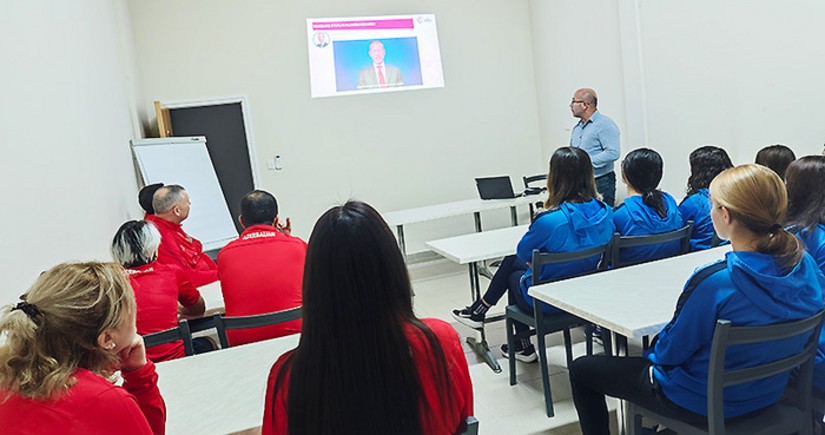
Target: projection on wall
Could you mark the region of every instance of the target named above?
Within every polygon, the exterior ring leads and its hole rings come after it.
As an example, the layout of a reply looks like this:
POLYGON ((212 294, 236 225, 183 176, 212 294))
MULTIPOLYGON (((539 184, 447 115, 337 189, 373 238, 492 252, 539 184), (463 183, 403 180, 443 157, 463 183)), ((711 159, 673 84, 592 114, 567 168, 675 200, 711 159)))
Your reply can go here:
POLYGON ((393 16, 307 19, 308 52, 312 98, 322 97, 412 90, 443 87, 444 81, 435 18, 431 13, 393 16))

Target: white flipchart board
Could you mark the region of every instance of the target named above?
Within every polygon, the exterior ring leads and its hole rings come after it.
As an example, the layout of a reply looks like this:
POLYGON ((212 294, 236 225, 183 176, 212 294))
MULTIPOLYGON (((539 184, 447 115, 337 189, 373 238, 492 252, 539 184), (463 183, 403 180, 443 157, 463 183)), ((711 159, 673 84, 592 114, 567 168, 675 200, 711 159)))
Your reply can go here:
POLYGON ((207 149, 205 136, 197 137, 178 137, 136 140, 130 141, 145 185, 161 182, 167 185, 176 184, 183 186, 189 194, 191 202, 190 216, 183 222, 184 230, 189 234, 202 242, 205 251, 222 248, 228 242, 237 238, 238 234, 235 227, 207 149))

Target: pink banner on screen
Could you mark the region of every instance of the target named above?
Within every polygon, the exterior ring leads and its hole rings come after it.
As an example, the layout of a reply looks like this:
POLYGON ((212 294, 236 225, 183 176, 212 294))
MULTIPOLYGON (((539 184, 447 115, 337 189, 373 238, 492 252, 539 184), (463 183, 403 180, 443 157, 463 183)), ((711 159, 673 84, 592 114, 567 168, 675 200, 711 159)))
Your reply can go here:
POLYGON ((351 30, 364 30, 387 29, 414 29, 413 19, 409 19, 397 19, 375 20, 345 21, 323 22, 312 22, 312 29, 316 31, 351 30))

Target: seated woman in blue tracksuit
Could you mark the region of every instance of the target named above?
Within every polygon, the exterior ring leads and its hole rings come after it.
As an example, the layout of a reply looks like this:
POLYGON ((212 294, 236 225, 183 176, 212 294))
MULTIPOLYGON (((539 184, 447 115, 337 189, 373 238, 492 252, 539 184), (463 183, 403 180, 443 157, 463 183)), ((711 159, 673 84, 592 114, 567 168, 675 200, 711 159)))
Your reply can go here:
MULTIPOLYGON (((532 312, 532 299, 527 293, 527 288, 531 285, 534 272, 530 266, 533 249, 539 249, 545 252, 573 252, 605 245, 611 240, 614 229, 611 208, 599 200, 595 185, 591 160, 585 151, 571 147, 561 147, 555 151, 550 160, 547 181, 548 198, 545 202, 546 211, 536 217, 518 244, 516 255, 505 257, 493 277, 487 290, 481 299, 462 309, 453 310, 453 317, 460 322, 474 328, 482 327, 486 312, 507 292, 509 304, 516 304, 527 312, 532 312)), ((562 278, 593 270, 598 266, 599 257, 542 267, 541 278, 562 278)), ((515 354, 518 360, 531 362, 537 359, 533 345, 526 339, 516 345, 515 354)), ((502 354, 508 356, 506 344, 502 348, 502 354)), ((517 324, 517 332, 528 327, 517 324)), ((545 305, 547 312, 557 309, 545 305)))
POLYGON ((711 182, 720 172, 734 166, 724 149, 710 145, 696 148, 689 156, 690 174, 687 184, 687 195, 679 205, 680 212, 685 222, 692 220, 694 224, 690 242, 692 251, 711 248, 714 231, 710 216, 710 202, 708 192, 708 188, 711 182))
MULTIPOLYGON (((796 234, 804 243, 809 253, 815 260, 821 272, 825 274, 825 155, 803 157, 793 162, 789 165, 785 174, 789 200, 786 225, 788 230, 796 234)), ((821 394, 825 393, 825 331, 820 337, 814 375, 814 386, 821 394)))
MULTIPOLYGON (((716 232, 723 238, 730 240, 732 249, 723 259, 699 269, 689 278, 677 303, 674 317, 659 333, 652 347, 639 357, 588 356, 575 360, 570 367, 572 394, 584 435, 609 434, 605 394, 632 401, 667 416, 694 423, 706 422, 708 363, 715 325, 718 319, 729 319, 734 326, 774 324, 809 317, 823 307, 823 290, 825 279, 800 241, 782 227, 787 201, 784 183, 772 170, 759 165, 751 164, 728 169, 715 178, 709 187, 712 204, 711 214, 716 232)), ((724 397, 725 418, 729 418, 746 414, 770 406, 781 399, 789 377, 788 373, 727 388, 724 397)), ((805 338, 794 337, 765 344, 742 345, 727 354, 726 368, 737 369, 783 358, 801 351, 805 338)))
MULTIPOLYGON (((614 209, 614 221, 617 231, 622 236, 637 236, 663 233, 680 229, 684 226, 684 221, 672 196, 657 189, 663 173, 663 162, 661 157, 656 151, 646 148, 641 148, 630 152, 622 162, 622 178, 627 187, 628 196, 623 203, 614 209)), ((680 248, 680 243, 676 241, 657 245, 622 249, 620 253, 620 260, 623 264, 636 263, 663 258, 677 254, 680 248)))

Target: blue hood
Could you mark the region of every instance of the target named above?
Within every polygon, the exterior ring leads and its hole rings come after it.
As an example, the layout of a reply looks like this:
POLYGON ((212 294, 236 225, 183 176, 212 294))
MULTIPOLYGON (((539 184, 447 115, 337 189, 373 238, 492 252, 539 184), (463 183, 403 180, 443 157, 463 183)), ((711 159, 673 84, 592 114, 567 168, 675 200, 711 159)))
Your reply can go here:
POLYGON ((784 318, 801 318, 809 316, 811 312, 811 300, 817 301, 818 306, 822 306, 822 296, 820 289, 825 287, 825 280, 812 257, 806 253, 801 261, 792 269, 784 273, 775 259, 770 255, 752 252, 738 251, 726 253, 727 266, 732 281, 737 289, 759 309, 773 316, 784 318), (818 280, 819 285, 811 285, 818 280))
POLYGON ((609 240, 610 236, 605 237, 605 231, 609 232, 612 236, 613 225, 605 225, 605 220, 610 220, 612 223, 612 209, 602 202, 594 199, 584 203, 577 203, 565 202, 561 204, 560 208, 573 230, 573 234, 575 239, 578 244, 596 246, 604 243, 605 239, 609 240))
MULTIPOLYGON (((662 191, 664 203, 667 211, 665 217, 661 217, 653 208, 648 206, 644 203, 641 195, 635 195, 625 198, 624 205, 636 229, 634 234, 654 234, 662 232, 662 228, 670 227, 673 220, 678 219, 681 221, 681 215, 677 214, 678 206, 672 196, 662 191)), ((683 224, 683 222, 677 224, 680 228, 683 224)))

